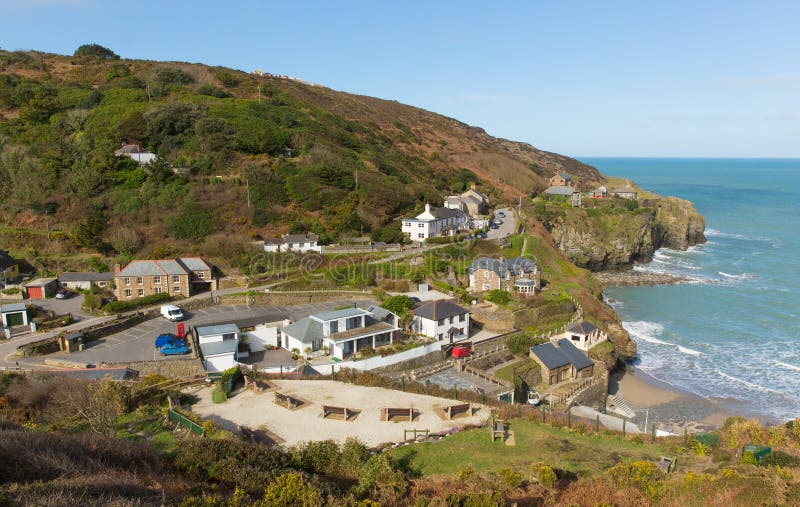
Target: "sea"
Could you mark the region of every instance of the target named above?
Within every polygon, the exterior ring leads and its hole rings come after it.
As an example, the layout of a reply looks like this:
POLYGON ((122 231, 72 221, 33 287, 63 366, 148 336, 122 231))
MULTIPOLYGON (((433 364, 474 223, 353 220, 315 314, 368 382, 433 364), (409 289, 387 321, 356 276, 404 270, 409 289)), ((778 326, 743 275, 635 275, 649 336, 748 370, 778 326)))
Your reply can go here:
POLYGON ((681 251, 663 248, 656 251, 653 261, 633 269, 691 277, 692 284, 627 288, 609 287, 603 297, 616 310, 638 347, 636 367, 655 379, 700 396, 734 406, 742 415, 782 421, 800 417, 800 159, 693 159, 585 158, 581 160, 596 167, 605 175, 629 178, 644 189, 689 200, 706 219, 706 243, 681 251))

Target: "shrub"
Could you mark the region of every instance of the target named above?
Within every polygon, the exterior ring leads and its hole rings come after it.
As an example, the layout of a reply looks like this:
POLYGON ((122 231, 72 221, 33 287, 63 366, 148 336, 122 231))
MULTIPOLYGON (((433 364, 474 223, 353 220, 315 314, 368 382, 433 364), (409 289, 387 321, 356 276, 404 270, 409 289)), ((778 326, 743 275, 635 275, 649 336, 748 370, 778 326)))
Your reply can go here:
POLYGON ((411 298, 405 295, 396 295, 388 298, 384 300, 381 306, 397 315, 401 315, 405 312, 414 308, 415 304, 411 298))
POLYGON ((618 486, 630 486, 636 488, 649 498, 654 499, 658 497, 665 491, 665 487, 661 480, 663 474, 654 462, 638 461, 627 463, 620 463, 609 469, 608 473, 618 486))
POLYGON ((553 486, 557 478, 553 468, 541 462, 531 464, 531 472, 532 478, 536 480, 542 487, 549 488, 553 486))
POLYGON ((528 355, 530 347, 546 342, 548 339, 533 336, 525 333, 516 333, 506 338, 506 344, 512 354, 525 356, 528 355))
POLYGON ((85 44, 78 47, 73 54, 74 57, 81 58, 111 59, 119 59, 120 57, 111 50, 98 44, 85 44))
POLYGON ((503 305, 508 303, 511 299, 511 295, 507 291, 501 290, 490 290, 484 294, 484 299, 494 303, 503 305))
POLYGON ((513 488, 519 487, 522 483, 522 475, 510 468, 502 468, 499 473, 501 481, 501 483, 505 486, 513 488))
POLYGON ((273 482, 267 487, 262 501, 254 504, 254 505, 263 507, 276 505, 296 507, 315 507, 323 504, 323 499, 322 492, 300 473, 290 472, 279 475, 273 482))
POLYGON ((120 301, 113 301, 102 307, 102 311, 107 314, 124 312, 147 306, 149 306, 170 301, 170 295, 167 293, 158 293, 130 300, 120 301))

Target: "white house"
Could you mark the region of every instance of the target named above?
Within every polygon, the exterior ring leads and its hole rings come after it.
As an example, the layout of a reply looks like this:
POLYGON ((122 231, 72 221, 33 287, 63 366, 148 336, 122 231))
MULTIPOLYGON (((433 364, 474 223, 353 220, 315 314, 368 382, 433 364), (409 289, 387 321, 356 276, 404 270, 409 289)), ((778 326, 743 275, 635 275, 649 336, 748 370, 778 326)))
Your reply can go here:
POLYGON ((312 233, 304 234, 284 235, 280 238, 265 239, 264 244, 264 250, 268 252, 285 252, 289 251, 302 252, 312 251, 322 253, 323 247, 318 244, 318 236, 312 233))
POLYGON ((195 329, 205 369, 210 372, 224 371, 236 365, 237 355, 240 338, 240 332, 238 327, 233 324, 224 324, 222 325, 215 325, 198 327, 195 329))
POLYGON ((326 346, 332 358, 344 359, 364 348, 375 348, 393 343, 394 333, 399 331, 398 317, 388 310, 375 306, 371 306, 365 309, 355 307, 315 314, 280 328, 281 346, 288 350, 295 350, 304 355, 311 357, 322 355, 326 346))
POLYGON ((142 167, 157 159, 157 155, 144 149, 137 145, 126 144, 114 152, 114 156, 127 156, 138 163, 142 167))
POLYGON ((435 208, 426 203, 424 212, 414 218, 405 218, 402 222, 402 232, 408 235, 411 241, 424 242, 427 238, 439 236, 453 236, 462 231, 469 230, 470 226, 469 215, 460 209, 453 209, 445 207, 439 208, 435 208))
POLYGON ((566 339, 581 351, 586 352, 597 344, 607 340, 607 335, 594 325, 585 321, 580 321, 567 329, 564 333, 551 339, 555 343, 562 339, 566 339))
POLYGON ((454 303, 444 300, 436 300, 425 303, 413 310, 413 321, 411 325, 411 330, 423 335, 440 341, 445 340, 451 342, 467 339, 469 335, 469 327, 470 315, 469 311, 454 303))

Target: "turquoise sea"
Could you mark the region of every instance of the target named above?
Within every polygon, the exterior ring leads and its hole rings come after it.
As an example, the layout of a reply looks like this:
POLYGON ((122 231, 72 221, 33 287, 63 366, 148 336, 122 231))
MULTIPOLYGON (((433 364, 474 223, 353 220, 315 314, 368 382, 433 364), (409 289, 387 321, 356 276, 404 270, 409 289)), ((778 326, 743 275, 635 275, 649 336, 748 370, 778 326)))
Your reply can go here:
POLYGON ((706 219, 706 242, 685 252, 666 249, 657 251, 653 262, 634 268, 690 276, 695 283, 670 286, 607 289, 606 300, 615 308, 639 349, 638 368, 659 380, 709 399, 738 401, 736 410, 781 420, 800 416, 800 159, 649 159, 582 158, 606 175, 629 178, 647 190, 690 200, 706 219))

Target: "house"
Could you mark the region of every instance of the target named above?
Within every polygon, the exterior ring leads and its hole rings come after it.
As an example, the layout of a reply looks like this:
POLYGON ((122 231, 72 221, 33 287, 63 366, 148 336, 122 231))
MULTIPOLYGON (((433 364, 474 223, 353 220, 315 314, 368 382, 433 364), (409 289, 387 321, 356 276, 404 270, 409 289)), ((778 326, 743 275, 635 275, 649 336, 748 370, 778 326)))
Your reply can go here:
POLYGON ((25 284, 23 288, 24 295, 29 299, 46 299, 55 295, 59 287, 57 278, 39 278, 25 284))
POLYGON ((549 187, 556 187, 560 186, 573 187, 575 186, 572 177, 568 173, 564 172, 557 172, 549 179, 549 187))
POLYGON ((550 385, 556 384, 564 381, 581 378, 587 378, 592 376, 594 363, 568 340, 562 338, 555 343, 547 342, 530 348, 529 356, 539 364, 541 369, 541 376, 544 383, 550 385))
POLYGON ((541 287, 541 272, 537 265, 531 260, 521 256, 511 259, 497 259, 486 257, 480 257, 474 260, 469 269, 469 288, 474 292, 493 290, 504 290, 510 292, 514 291, 527 296, 532 295, 541 287))
POLYGON ((99 287, 101 288, 110 287, 114 279, 114 272, 63 272, 59 277, 60 286, 67 289, 80 290, 87 290, 93 287, 99 287))
POLYGON ((211 372, 224 371, 236 366, 237 355, 240 338, 240 332, 238 327, 233 324, 224 324, 196 327, 195 331, 205 370, 211 372))
POLYGON ((553 186, 544 191, 548 201, 569 201, 572 207, 582 207, 582 194, 570 186, 553 186))
POLYGON ((344 359, 365 348, 375 348, 393 343, 395 333, 400 330, 398 317, 388 310, 375 306, 371 306, 364 309, 355 307, 314 314, 279 329, 281 346, 290 351, 294 350, 308 357, 313 357, 329 353, 333 358, 344 359))
POLYGON ((268 252, 286 252, 290 251, 301 252, 305 252, 312 251, 320 253, 323 251, 323 247, 318 244, 318 236, 312 233, 305 234, 290 234, 284 235, 280 238, 273 238, 264 240, 264 250, 268 252))
POLYGON ((157 159, 157 156, 153 153, 141 148, 139 145, 123 144, 121 148, 115 151, 114 155, 118 157, 122 156, 126 156, 137 162, 142 167, 157 159))
POLYGON ((586 352, 597 344, 607 340, 607 334, 603 332, 596 326, 586 321, 581 321, 571 326, 561 335, 552 340, 556 341, 563 338, 568 340, 577 348, 586 352))
POLYGON ((0 320, 1 318, 3 328, 11 328, 17 326, 29 325, 29 322, 26 305, 23 303, 14 303, 12 304, 0 305, 0 320))
POLYGON ((454 236, 463 231, 469 230, 470 224, 468 215, 460 209, 443 208, 435 208, 426 203, 424 212, 414 218, 405 218, 402 222, 402 232, 408 235, 412 241, 423 242, 428 238, 440 236, 454 236))
POLYGON ((410 329, 421 335, 441 341, 446 340, 450 343, 469 338, 470 314, 468 310, 452 302, 444 300, 427 301, 413 310, 413 320, 410 329))
POLYGON ((473 218, 479 217, 487 213, 489 202, 488 196, 476 190, 476 185, 472 183, 470 189, 458 196, 448 196, 443 203, 445 208, 463 211, 473 218))
POLYGON ((119 265, 115 265, 114 280, 115 285, 114 294, 118 299, 123 300, 161 293, 168 293, 172 296, 188 297, 194 294, 214 289, 215 282, 212 277, 212 267, 202 259, 195 257, 185 257, 165 260, 135 260, 126 265, 124 269, 120 269, 119 265))
POLYGON ((631 187, 623 187, 619 188, 615 188, 611 190, 612 195, 625 199, 631 199, 636 200, 638 196, 636 189, 631 187))
POLYGON ((17 280, 19 277, 19 265, 18 261, 11 257, 8 251, 4 250, 0 250, 0 283, 4 285, 9 282, 17 280))
POLYGON ((603 198, 604 198, 608 195, 608 191, 606 187, 602 185, 589 192, 590 196, 598 199, 603 198))

